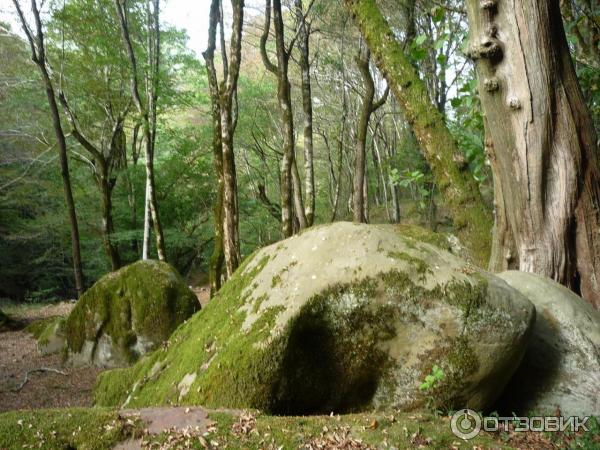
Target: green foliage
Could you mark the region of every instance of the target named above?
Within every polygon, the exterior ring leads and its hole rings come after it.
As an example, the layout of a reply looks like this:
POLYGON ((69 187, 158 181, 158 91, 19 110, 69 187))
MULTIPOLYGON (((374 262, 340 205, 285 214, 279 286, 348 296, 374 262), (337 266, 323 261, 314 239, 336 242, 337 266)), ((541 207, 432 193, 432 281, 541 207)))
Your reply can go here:
POLYGON ((435 365, 432 368, 431 373, 425 377, 425 379, 422 384, 418 387, 424 391, 428 391, 433 389, 439 385, 444 378, 444 372, 439 366, 435 365))
POLYGON ((473 78, 464 83, 458 91, 459 95, 451 100, 451 105, 453 109, 454 119, 450 123, 450 129, 457 140, 460 149, 469 165, 469 167, 475 178, 481 184, 491 177, 490 171, 486 163, 486 157, 484 146, 484 128, 483 115, 477 89, 477 81, 473 78))

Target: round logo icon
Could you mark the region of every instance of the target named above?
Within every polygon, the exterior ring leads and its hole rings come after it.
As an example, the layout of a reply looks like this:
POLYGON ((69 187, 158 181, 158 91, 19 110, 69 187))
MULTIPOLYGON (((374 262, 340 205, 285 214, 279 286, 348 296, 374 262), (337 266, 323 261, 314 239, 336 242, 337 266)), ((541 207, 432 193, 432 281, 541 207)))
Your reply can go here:
POLYGON ((481 429, 482 421, 481 416, 473 410, 467 409, 463 409, 454 413, 451 419, 451 429, 455 436, 465 440, 471 439, 478 435, 481 429))

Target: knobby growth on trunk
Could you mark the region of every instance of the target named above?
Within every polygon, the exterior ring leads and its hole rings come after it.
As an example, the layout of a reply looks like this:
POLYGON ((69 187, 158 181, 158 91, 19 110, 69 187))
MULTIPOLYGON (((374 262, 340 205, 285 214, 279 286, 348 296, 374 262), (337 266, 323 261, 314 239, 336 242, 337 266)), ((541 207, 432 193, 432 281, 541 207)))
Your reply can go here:
POLYGON ((459 237, 478 263, 487 264, 490 252, 490 231, 492 227, 492 217, 467 166, 459 163, 463 159, 453 137, 446 126, 442 115, 429 98, 426 86, 410 63, 386 20, 379 9, 375 0, 343 0, 368 45, 377 67, 385 77, 418 141, 422 152, 432 170, 437 185, 450 211, 459 237))
POLYGON ((239 219, 237 189, 237 181, 234 150, 234 134, 237 123, 237 113, 234 109, 234 103, 237 104, 237 88, 241 62, 242 29, 244 0, 232 0, 233 20, 229 54, 228 58, 225 43, 221 0, 212 0, 210 14, 208 49, 203 54, 207 67, 212 109, 214 166, 217 173, 218 182, 216 203, 214 212, 215 228, 215 247, 211 258, 209 275, 212 295, 219 289, 222 276, 222 265, 225 264, 226 276, 230 277, 240 264, 239 219), (217 28, 220 29, 222 80, 219 80, 215 63, 217 28))
POLYGON ((144 136, 146 167, 146 190, 143 251, 142 258, 147 260, 149 251, 150 221, 154 229, 158 258, 162 261, 166 260, 166 252, 163 231, 160 218, 155 186, 154 156, 156 132, 160 53, 159 0, 153 0, 153 9, 148 27, 149 43, 148 47, 150 64, 148 87, 145 101, 141 98, 138 77, 138 68, 128 25, 126 0, 114 0, 115 7, 120 25, 123 40, 130 66, 130 80, 132 97, 141 119, 144 136))
POLYGON ((59 152, 60 167, 65 201, 69 218, 75 285, 78 298, 84 292, 84 281, 81 258, 79 229, 70 178, 66 140, 55 95, 55 91, 47 61, 44 32, 39 9, 36 0, 31 0, 31 9, 33 14, 35 26, 35 36, 24 15, 18 0, 13 0, 22 27, 30 47, 32 61, 37 65, 45 87, 51 118, 59 152))
POLYGON ((517 269, 550 277, 579 293, 596 308, 600 308, 600 245, 599 224, 600 188, 598 172, 597 143, 593 124, 579 87, 566 39, 558 1, 516 0, 469 0, 467 4, 470 23, 471 39, 469 53, 476 62, 480 95, 487 122, 486 148, 489 154, 494 175, 496 220, 491 265, 492 270, 517 269))

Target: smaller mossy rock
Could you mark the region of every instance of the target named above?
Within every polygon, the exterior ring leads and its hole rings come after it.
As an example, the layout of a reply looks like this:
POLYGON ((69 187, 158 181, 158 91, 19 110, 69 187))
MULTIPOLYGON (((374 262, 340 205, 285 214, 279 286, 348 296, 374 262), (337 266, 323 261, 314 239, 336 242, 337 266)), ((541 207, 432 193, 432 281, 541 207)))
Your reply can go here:
POLYGON ((120 367, 129 365, 143 355, 165 342, 178 326, 201 308, 197 298, 174 268, 167 263, 151 260, 137 262, 105 276, 84 293, 67 319, 64 328, 67 342, 66 353, 67 359, 73 366, 91 364, 101 367, 120 367))
POLYGON ((530 300, 536 307, 537 319, 532 332, 532 337, 522 363, 510 382, 502 396, 498 408, 507 413, 553 413, 559 408, 564 416, 600 416, 600 314, 588 303, 568 289, 552 280, 535 274, 513 271, 508 271, 498 275, 530 300))
POLYGON ((222 288, 215 298, 170 337, 168 345, 143 358, 134 367, 101 373, 95 389, 95 401, 97 405, 135 407, 172 404, 205 405, 211 407, 254 408, 277 414, 307 414, 395 408, 409 410, 430 405, 448 409, 468 406, 474 409, 484 409, 493 403, 517 367, 524 352, 534 316, 534 306, 503 281, 430 244, 403 235, 393 226, 340 223, 315 227, 289 239, 264 248, 251 255, 222 288), (431 373, 444 373, 423 389, 431 373))
POLYGON ((34 322, 27 326, 26 331, 30 332, 36 339, 37 343, 37 347, 40 354, 45 355, 60 353, 64 351, 66 346, 65 326, 66 318, 62 317, 51 317, 46 319, 42 319, 34 322))

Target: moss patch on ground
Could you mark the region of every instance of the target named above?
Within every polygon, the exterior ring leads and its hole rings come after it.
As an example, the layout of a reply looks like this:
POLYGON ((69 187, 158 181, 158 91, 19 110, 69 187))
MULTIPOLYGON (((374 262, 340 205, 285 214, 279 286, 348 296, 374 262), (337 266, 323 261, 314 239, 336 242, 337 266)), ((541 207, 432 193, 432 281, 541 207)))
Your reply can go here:
POLYGON ((72 409, 61 409, 26 411, 17 411, 0 414, 0 449, 21 449, 25 448, 48 449, 67 449, 90 450, 110 449, 119 442, 139 432, 141 428, 138 424, 120 419, 117 412, 113 410, 93 408, 76 408, 72 409))

